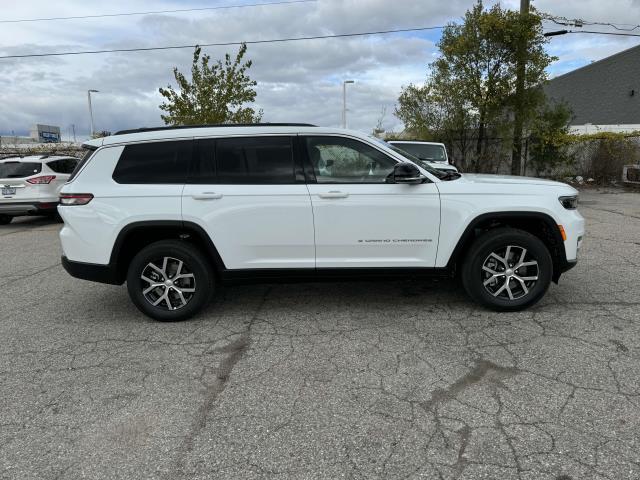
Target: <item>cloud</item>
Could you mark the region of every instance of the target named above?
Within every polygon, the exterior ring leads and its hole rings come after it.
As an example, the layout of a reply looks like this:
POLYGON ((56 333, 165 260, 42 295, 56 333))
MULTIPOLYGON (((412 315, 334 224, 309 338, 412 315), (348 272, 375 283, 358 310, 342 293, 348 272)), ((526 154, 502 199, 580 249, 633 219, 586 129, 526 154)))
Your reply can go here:
MULTIPOLYGON (((0 50, 2 54, 237 41, 442 25, 459 19, 472 4, 469 0, 434 1, 342 0, 322 0, 312 3, 244 8, 186 14, 165 14, 51 22, 4 24, 0 30, 0 50)), ((402 85, 423 81, 435 54, 438 35, 435 31, 380 36, 250 45, 247 56, 254 61, 249 76, 258 81, 256 106, 265 110, 265 121, 303 121, 323 125, 339 126, 342 106, 342 79, 354 79, 357 83, 348 87, 349 126, 369 132, 376 124, 383 108, 388 109, 383 124, 388 128, 401 128, 399 121, 392 116, 393 107, 402 85)), ((89 126, 86 92, 90 87, 101 91, 92 97, 96 128, 109 130, 161 124, 159 104, 163 101, 156 89, 173 82, 172 67, 177 66, 182 72, 189 72, 192 49, 74 56, 0 61, 0 134, 12 131, 26 133, 35 122, 59 125, 64 131, 73 123, 80 136, 88 134, 89 126)), ((631 41, 572 35, 553 38, 550 48, 561 60, 551 68, 551 74, 557 74, 622 49, 631 41)), ((536 8, 572 18, 576 12, 588 19, 610 18, 616 20, 635 17, 628 12, 639 8, 637 2, 617 2, 625 5, 603 7, 600 2, 538 0, 536 8)), ((85 1, 73 0, 57 5, 37 0, 18 4, 11 12, 12 18, 96 14, 85 1)), ((201 3, 193 2, 131 0, 110 2, 101 9, 101 13, 199 7, 201 3)), ((237 51, 236 46, 204 48, 215 59, 237 51)), ((513 0, 507 6, 517 8, 513 0)))

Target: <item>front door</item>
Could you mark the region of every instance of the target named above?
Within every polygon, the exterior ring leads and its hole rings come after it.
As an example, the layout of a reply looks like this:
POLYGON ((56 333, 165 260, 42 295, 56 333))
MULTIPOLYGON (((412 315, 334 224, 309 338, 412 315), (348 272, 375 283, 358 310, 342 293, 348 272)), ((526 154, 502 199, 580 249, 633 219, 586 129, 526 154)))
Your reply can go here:
POLYGON ((258 269, 315 268, 313 221, 310 198, 295 151, 295 136, 272 136, 250 137, 237 136, 228 138, 198 140, 198 148, 188 182, 183 191, 182 204, 183 219, 201 225, 209 234, 227 269, 258 269))
POLYGON ((386 183, 386 178, 392 172, 397 161, 378 148, 353 138, 338 136, 304 136, 302 143, 306 149, 310 175, 316 177, 308 185, 312 204, 315 229, 316 268, 357 267, 361 268, 382 267, 435 267, 440 219, 440 203, 438 191, 434 183, 412 184, 398 184, 386 183))

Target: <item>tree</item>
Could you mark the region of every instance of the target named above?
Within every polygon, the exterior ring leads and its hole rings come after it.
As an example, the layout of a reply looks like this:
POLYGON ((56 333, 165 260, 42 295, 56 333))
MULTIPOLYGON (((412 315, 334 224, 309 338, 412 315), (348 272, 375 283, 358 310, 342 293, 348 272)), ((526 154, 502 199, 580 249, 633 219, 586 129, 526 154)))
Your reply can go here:
POLYGON ((523 102, 532 113, 545 100, 539 87, 546 79, 545 68, 555 59, 545 53, 543 46, 546 41, 542 34, 540 17, 532 10, 523 23, 518 12, 502 9, 498 2, 486 11, 480 0, 464 15, 464 24, 447 24, 438 43, 440 55, 431 65, 431 74, 426 84, 420 88, 412 85, 402 90, 396 114, 410 130, 445 138, 456 139, 465 153, 469 148, 470 138, 475 141, 475 158, 469 169, 476 170, 488 169, 487 146, 489 134, 512 136, 511 112, 515 103, 515 84, 518 49, 524 37, 527 42, 527 56, 526 85, 523 102))
POLYGON ((209 55, 201 55, 201 49, 198 45, 194 50, 192 69, 192 78, 190 82, 177 68, 172 69, 179 89, 176 93, 171 85, 159 89, 160 94, 167 100, 159 106, 167 115, 161 115, 162 120, 169 125, 219 124, 230 123, 258 123, 262 117, 262 109, 257 112, 246 104, 254 102, 256 95, 254 88, 258 83, 250 79, 246 72, 252 65, 251 60, 242 62, 247 49, 246 44, 242 44, 234 60, 229 54, 225 55, 224 63, 219 60, 211 64, 209 55))
POLYGON ((394 113, 404 124, 406 131, 414 138, 425 140, 433 137, 435 133, 439 128, 439 124, 440 116, 438 110, 438 104, 434 102, 431 92, 431 88, 428 83, 422 86, 417 86, 413 84, 403 87, 396 106, 394 113))
POLYGON ((538 175, 551 172, 557 166, 572 160, 567 147, 569 136, 569 126, 572 116, 572 112, 566 104, 561 103, 546 105, 538 111, 531 123, 530 132, 530 144, 529 149, 532 164, 538 175))

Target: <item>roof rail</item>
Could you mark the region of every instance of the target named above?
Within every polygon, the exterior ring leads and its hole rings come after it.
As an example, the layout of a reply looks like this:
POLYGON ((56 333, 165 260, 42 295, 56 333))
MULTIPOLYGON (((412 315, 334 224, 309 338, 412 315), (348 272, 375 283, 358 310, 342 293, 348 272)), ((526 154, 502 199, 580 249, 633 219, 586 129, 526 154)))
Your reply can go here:
POLYGON ((316 127, 316 125, 305 123, 253 123, 251 124, 213 124, 191 125, 170 126, 156 127, 146 127, 134 129, 121 130, 114 133, 113 135, 119 135, 135 133, 181 129, 202 128, 225 127, 263 127, 267 126, 272 127, 316 127))

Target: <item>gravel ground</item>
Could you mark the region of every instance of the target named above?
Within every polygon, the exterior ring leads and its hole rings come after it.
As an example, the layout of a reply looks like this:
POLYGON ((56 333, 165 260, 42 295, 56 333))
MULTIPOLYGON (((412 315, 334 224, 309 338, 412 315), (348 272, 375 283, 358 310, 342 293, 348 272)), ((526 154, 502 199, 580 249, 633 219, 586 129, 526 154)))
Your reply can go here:
POLYGON ((71 279, 59 265, 58 223, 30 217, 0 228, 1 277, 0 326, 0 478, 56 478, 60 479, 145 478, 361 478, 640 479, 640 193, 584 191, 581 210, 587 219, 587 234, 578 266, 563 276, 538 305, 525 312, 496 314, 473 305, 453 282, 401 282, 248 286, 227 288, 205 312, 191 321, 175 324, 156 323, 137 313, 123 288, 71 279))

